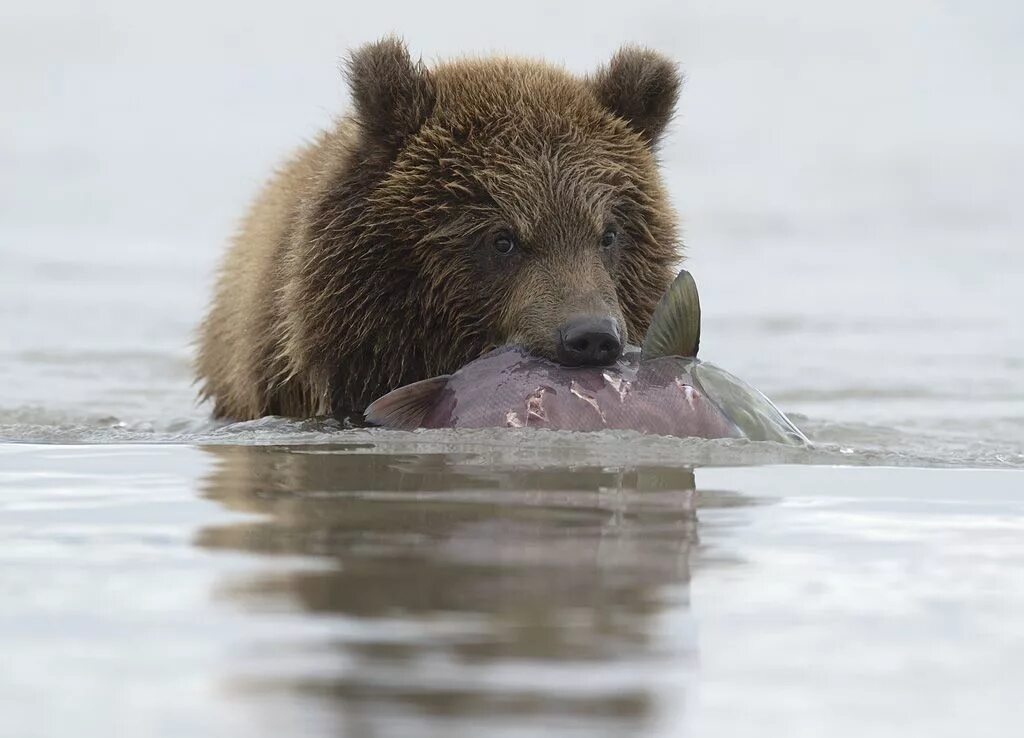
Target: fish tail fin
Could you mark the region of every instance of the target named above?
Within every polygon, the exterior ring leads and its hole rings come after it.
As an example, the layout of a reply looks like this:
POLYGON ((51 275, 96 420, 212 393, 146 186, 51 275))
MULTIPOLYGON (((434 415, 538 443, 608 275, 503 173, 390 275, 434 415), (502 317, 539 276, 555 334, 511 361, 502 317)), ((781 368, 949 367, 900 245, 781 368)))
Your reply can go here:
POLYGON ((676 278, 662 297, 655 309, 649 329, 645 337, 642 348, 642 359, 650 359, 666 356, 696 357, 699 348, 701 317, 698 291, 692 275, 687 270, 681 270, 676 278))

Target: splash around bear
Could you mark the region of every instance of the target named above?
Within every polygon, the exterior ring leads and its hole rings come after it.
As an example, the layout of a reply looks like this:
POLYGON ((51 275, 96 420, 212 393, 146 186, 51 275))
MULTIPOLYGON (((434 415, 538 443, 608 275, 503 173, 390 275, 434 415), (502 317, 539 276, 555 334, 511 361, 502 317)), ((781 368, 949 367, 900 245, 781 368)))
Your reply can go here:
POLYGON ((212 399, 216 416, 247 420, 269 414, 301 417, 358 414, 375 398, 401 385, 453 371, 495 347, 511 343, 564 364, 603 364, 615 362, 626 342, 639 342, 680 258, 676 224, 654 153, 673 112, 682 78, 672 62, 653 51, 626 47, 592 75, 582 77, 540 62, 508 58, 464 59, 428 67, 413 61, 403 43, 389 37, 354 51, 346 67, 354 109, 282 167, 255 201, 223 263, 212 305, 200 331, 197 371, 203 397, 212 399))

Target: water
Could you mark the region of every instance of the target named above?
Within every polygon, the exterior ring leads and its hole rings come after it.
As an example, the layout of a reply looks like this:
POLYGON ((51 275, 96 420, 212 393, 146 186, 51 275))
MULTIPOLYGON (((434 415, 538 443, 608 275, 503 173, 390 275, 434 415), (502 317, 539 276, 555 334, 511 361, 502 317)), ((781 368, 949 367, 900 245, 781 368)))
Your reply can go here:
POLYGON ((749 735, 1006 735, 1020 722, 1022 559, 1024 483, 1024 262, 1021 8, 1015 3, 774 3, 770 16, 755 2, 519 5, 496 24, 491 7, 348 8, 315 0, 282 10, 232 2, 157 10, 115 0, 89 6, 57 1, 0 10, 0 536, 0 629, 6 661, 0 676, 0 736, 349 734, 354 735, 749 735), (346 104, 334 64, 340 51, 397 26, 427 60, 473 49, 539 54, 587 72, 628 38, 674 53, 690 76, 663 158, 704 307, 703 356, 763 389, 815 439, 813 450, 610 434, 381 432, 310 421, 212 422, 191 387, 190 342, 227 235, 270 166, 346 104))
POLYGON ((131 734, 159 736, 368 735, 714 735, 865 735, 1001 735, 1024 716, 1017 692, 1024 675, 1024 641, 1019 616, 1024 603, 1024 508, 1018 471, 813 467, 690 468, 667 461, 629 467, 595 464, 588 449, 562 448, 558 461, 504 445, 453 452, 429 451, 411 439, 384 449, 369 444, 8 446, 2 450, 2 509, 5 669, 0 678, 5 734, 23 736, 131 734))

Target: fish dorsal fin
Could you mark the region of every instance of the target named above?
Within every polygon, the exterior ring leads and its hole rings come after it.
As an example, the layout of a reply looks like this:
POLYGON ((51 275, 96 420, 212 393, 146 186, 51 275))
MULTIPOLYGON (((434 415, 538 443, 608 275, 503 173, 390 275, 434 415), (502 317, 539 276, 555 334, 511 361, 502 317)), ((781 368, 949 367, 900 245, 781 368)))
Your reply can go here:
POLYGON ((441 393, 446 386, 451 375, 440 375, 397 388, 374 401, 367 407, 364 413, 365 420, 372 425, 405 430, 411 430, 421 427, 427 415, 434 407, 441 393))
POLYGON ((687 270, 681 270, 657 305, 642 347, 642 358, 646 360, 666 356, 696 357, 699 346, 701 317, 698 291, 693 278, 687 270))

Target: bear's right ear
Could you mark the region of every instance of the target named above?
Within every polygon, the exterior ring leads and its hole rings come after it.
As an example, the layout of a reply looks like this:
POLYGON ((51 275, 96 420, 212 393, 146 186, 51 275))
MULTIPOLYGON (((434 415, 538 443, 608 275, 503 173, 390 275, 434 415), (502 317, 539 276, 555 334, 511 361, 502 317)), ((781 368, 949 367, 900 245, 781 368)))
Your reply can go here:
POLYGON ((404 43, 393 35, 364 46, 355 51, 347 61, 346 68, 358 118, 363 128, 377 140, 395 148, 400 147, 405 138, 417 131, 432 111, 435 100, 433 80, 422 62, 413 62, 404 43))
POLYGON ((683 76, 672 61, 658 53, 641 47, 627 46, 614 55, 609 64, 590 79, 599 102, 623 119, 652 146, 656 146, 665 128, 673 115, 678 95, 683 83, 683 76))

